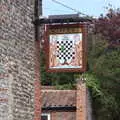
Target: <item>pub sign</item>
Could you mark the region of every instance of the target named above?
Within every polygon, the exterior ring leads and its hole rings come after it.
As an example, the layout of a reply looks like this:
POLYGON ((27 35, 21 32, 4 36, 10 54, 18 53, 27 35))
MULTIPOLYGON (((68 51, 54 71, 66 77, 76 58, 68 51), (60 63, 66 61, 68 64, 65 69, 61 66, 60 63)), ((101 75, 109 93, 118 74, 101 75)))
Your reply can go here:
POLYGON ((87 30, 87 26, 84 24, 76 23, 78 24, 57 24, 45 25, 45 49, 46 53, 47 69, 48 72, 85 72, 86 68, 86 48, 87 30))

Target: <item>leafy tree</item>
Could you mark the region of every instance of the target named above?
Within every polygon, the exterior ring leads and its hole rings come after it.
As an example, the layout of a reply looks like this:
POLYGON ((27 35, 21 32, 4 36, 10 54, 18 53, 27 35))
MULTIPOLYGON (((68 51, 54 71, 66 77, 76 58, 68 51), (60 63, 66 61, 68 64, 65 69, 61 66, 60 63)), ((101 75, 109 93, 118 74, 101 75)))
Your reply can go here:
POLYGON ((120 21, 120 10, 118 9, 116 10, 110 9, 107 15, 106 16, 102 16, 98 19, 95 22, 95 26, 94 33, 89 34, 89 52, 88 57, 89 69, 87 78, 88 86, 90 86, 92 90, 93 104, 95 110, 94 112, 97 120, 102 120, 100 119, 107 120, 116 120, 120 119, 119 115, 120 113, 120 91, 119 93, 120 85, 120 45, 119 41, 120 37, 120 30, 119 28, 120 24, 119 19, 120 21), (92 74, 93 78, 89 81, 89 80, 92 74), (97 84, 92 84, 95 83, 96 83, 97 79, 98 80, 97 84), (95 95, 96 93, 97 95, 97 96, 95 95))
POLYGON ((89 50, 89 55, 88 59, 89 65, 89 71, 85 74, 87 74, 86 79, 87 77, 87 83, 88 87, 90 87, 92 91, 93 104, 95 112, 94 110, 94 112, 96 116, 96 119, 99 120, 103 119, 104 120, 118 120, 120 112, 120 94, 119 90, 120 86, 120 61, 120 51, 118 47, 114 49, 107 47, 110 45, 105 41, 108 41, 97 35, 96 35, 92 38, 94 38, 94 42, 95 42, 89 50))
POLYGON ((106 40, 110 41, 108 42, 112 44, 115 43, 119 43, 120 41, 120 9, 114 9, 110 8, 108 12, 104 17, 102 14, 100 18, 95 21, 95 27, 96 25, 95 29, 95 33, 99 33, 106 37, 106 40))

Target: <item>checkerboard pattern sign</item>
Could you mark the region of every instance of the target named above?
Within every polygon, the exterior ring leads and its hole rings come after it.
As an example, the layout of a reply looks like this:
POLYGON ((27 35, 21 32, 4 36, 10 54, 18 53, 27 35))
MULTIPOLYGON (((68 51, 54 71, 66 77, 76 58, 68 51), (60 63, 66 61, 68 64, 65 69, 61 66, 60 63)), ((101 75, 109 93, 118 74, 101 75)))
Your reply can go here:
POLYGON ((66 62, 69 63, 68 61, 74 59, 75 57, 75 53, 72 48, 73 48, 73 41, 65 40, 61 41, 57 41, 57 55, 56 53, 58 60, 59 58, 59 61, 63 60, 63 62, 67 61, 66 62))

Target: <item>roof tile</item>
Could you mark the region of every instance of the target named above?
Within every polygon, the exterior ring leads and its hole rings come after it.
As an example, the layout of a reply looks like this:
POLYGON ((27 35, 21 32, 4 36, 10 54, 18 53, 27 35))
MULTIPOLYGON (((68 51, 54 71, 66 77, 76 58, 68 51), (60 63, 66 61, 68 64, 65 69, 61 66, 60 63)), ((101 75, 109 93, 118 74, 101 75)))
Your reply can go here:
POLYGON ((72 106, 75 107, 76 105, 76 90, 42 90, 42 107, 63 107, 68 106, 68 107, 72 106))

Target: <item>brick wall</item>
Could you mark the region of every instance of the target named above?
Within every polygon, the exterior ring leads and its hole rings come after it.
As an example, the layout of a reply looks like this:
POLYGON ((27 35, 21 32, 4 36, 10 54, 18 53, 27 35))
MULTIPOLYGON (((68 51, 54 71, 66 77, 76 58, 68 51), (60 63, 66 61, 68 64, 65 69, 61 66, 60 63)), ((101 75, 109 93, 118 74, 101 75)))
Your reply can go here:
POLYGON ((51 120, 76 120, 75 112, 52 112, 51 115, 51 120))
POLYGON ((43 108, 45 107, 51 107, 51 109, 54 105, 54 107, 58 107, 59 108, 61 106, 66 105, 64 106, 69 106, 70 104, 69 105, 70 101, 72 104, 76 106, 76 110, 73 111, 69 110, 68 111, 64 110, 45 110, 43 109, 42 112, 43 113, 49 113, 51 117, 51 120, 92 120, 92 111, 91 98, 90 93, 87 87, 86 88, 86 83, 80 79, 79 79, 77 84, 76 86, 76 90, 69 90, 70 96, 66 95, 68 94, 64 92, 67 90, 55 90, 55 88, 53 87, 48 87, 42 86, 43 90, 42 91, 42 103, 43 101, 42 106, 43 108), (50 94, 52 93, 53 90, 54 92, 54 94, 50 94), (58 98, 60 99, 56 99, 56 97, 58 98), (65 102, 66 100, 66 104, 65 102), (74 104, 73 103, 74 100, 74 104), (76 95, 73 95, 74 94, 76 95), (70 97, 71 96, 73 97, 70 97))
POLYGON ((78 80, 77 86, 77 90, 76 105, 76 109, 77 107, 76 114, 76 120, 87 120, 87 113, 88 115, 87 110, 87 90, 85 82, 81 81, 83 80, 78 80))
POLYGON ((76 120, 76 112, 74 111, 45 111, 42 113, 46 113, 50 114, 50 120, 76 120))
POLYGON ((34 27, 32 23, 32 19, 34 15, 34 0, 0 0, 0 67, 0 71, 4 71, 4 73, 0 72, 0 120, 33 120, 34 118, 34 113, 35 109, 34 102, 34 98, 35 70, 35 60, 34 56, 35 48, 34 27), (7 77, 3 76, 7 74, 7 77))

